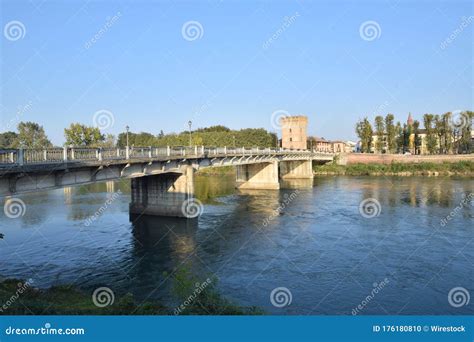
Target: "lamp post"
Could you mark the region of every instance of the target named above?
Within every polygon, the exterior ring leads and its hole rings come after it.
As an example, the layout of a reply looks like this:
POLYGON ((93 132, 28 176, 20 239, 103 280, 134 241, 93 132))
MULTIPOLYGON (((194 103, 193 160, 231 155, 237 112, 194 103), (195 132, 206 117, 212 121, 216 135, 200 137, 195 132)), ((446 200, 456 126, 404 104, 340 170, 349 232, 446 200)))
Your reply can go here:
POLYGON ((189 146, 193 145, 192 144, 192 130, 191 132, 192 125, 192 121, 190 121, 192 120, 188 121, 189 131, 189 146))
POLYGON ((128 125, 125 127, 126 131, 126 159, 129 159, 129 127, 128 125))

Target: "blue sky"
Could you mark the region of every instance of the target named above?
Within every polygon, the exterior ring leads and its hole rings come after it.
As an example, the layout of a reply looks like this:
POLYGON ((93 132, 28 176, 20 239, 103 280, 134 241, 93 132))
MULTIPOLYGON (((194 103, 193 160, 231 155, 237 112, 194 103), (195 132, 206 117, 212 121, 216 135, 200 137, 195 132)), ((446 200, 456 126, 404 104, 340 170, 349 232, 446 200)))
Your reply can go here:
POLYGON ((271 2, 243 1, 33 1, 9 0, 1 3, 1 131, 14 128, 19 120, 35 121, 43 125, 52 142, 62 145, 64 128, 74 121, 93 125, 94 112, 105 109, 113 114, 114 123, 103 132, 118 134, 129 124, 131 131, 174 132, 183 130, 190 119, 195 127, 222 124, 232 128, 261 127, 274 131, 271 122, 272 113, 278 110, 309 116, 309 134, 332 139, 355 139, 354 124, 360 117, 393 112, 398 120, 405 120, 410 111, 417 120, 425 113, 440 113, 462 109, 473 109, 473 7, 470 1, 275 1, 271 2), (195 41, 182 33, 183 24, 196 20, 203 28, 195 41), (4 32, 11 20, 21 22, 21 37, 16 40, 4 32), (376 22, 376 37, 359 33, 362 24, 368 21, 376 22))

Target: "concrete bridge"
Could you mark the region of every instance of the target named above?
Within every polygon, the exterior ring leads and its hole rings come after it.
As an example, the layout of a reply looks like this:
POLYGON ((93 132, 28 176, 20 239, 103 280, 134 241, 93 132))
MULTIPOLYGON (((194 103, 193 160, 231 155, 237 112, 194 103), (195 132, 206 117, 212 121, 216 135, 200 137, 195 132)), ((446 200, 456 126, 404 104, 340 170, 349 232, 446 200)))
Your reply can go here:
POLYGON ((239 148, 195 146, 190 147, 97 148, 52 148, 41 150, 24 149, 8 150, 0 150, 0 196, 12 196, 23 193, 127 178, 131 179, 131 195, 130 213, 183 217, 188 215, 183 212, 183 203, 191 201, 194 193, 194 174, 196 170, 211 167, 236 166, 236 187, 240 189, 280 189, 280 179, 313 179, 312 161, 325 162, 332 161, 335 154, 303 150, 292 150, 277 148, 239 148))

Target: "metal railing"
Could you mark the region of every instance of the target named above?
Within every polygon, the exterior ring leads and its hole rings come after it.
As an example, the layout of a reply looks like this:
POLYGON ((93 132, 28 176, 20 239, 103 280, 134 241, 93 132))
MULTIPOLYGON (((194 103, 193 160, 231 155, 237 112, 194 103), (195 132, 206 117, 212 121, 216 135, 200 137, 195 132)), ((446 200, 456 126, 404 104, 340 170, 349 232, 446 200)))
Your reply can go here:
POLYGON ((96 161, 107 161, 137 159, 154 159, 179 158, 177 157, 189 158, 223 156, 241 156, 264 155, 305 155, 309 156, 314 154, 331 156, 335 153, 312 150, 294 150, 279 148, 263 148, 255 147, 251 148, 239 147, 207 147, 203 146, 161 147, 150 147, 104 148, 93 148, 73 147, 38 149, 10 149, 0 150, 0 166, 12 166, 33 165, 55 163, 66 163, 96 161))

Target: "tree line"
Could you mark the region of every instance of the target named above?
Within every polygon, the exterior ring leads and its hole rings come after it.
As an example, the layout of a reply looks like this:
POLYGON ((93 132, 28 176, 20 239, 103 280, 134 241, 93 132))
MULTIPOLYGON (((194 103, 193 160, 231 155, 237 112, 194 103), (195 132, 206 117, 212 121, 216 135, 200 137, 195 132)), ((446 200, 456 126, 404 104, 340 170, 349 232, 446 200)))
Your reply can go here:
POLYGON ((423 138, 427 153, 432 154, 471 153, 471 140, 472 120, 474 112, 470 111, 453 113, 449 112, 441 115, 435 114, 424 114, 423 119, 423 130, 418 120, 414 120, 412 124, 405 123, 402 126, 399 120, 395 125, 393 114, 388 114, 384 117, 379 115, 374 118, 374 124, 372 125, 367 117, 357 122, 355 128, 356 133, 360 140, 359 148, 361 153, 400 153, 411 152, 417 154, 423 153, 421 152, 423 138))
MULTIPOLYGON (((238 130, 233 130, 224 126, 218 125, 199 129, 177 133, 164 134, 162 130, 156 135, 146 132, 128 132, 128 142, 129 146, 143 147, 148 146, 177 146, 200 145, 220 147, 226 146, 231 147, 248 147, 263 146, 274 147, 278 145, 277 135, 262 128, 256 129, 250 128, 238 130)), ((116 135, 102 133, 99 128, 78 123, 74 123, 64 130, 65 139, 64 146, 87 147, 117 147, 124 148, 127 144, 127 132, 116 135)), ((0 134, 0 148, 4 149, 13 148, 27 148, 38 149, 52 147, 53 145, 47 136, 43 127, 35 122, 20 122, 17 127, 17 132, 9 131, 0 134)))

